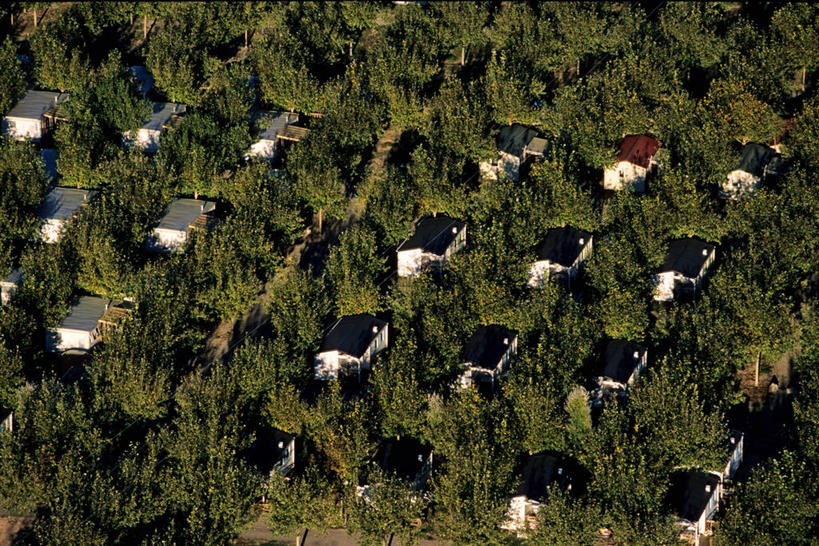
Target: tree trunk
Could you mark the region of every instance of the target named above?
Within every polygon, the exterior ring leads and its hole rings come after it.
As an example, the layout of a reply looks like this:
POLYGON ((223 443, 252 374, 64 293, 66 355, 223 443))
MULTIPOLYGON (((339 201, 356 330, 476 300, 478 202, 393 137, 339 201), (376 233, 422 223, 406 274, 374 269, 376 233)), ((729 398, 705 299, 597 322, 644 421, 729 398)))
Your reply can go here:
POLYGON ((349 58, 352 59, 353 57, 353 41, 349 42, 349 58))
POLYGON ((318 211, 318 227, 319 235, 321 235, 323 231, 322 232, 323 220, 323 209, 320 208, 318 211))
POLYGON ((33 11, 33 20, 34 26, 36 29, 38 24, 37 17, 37 11, 35 7, 32 11, 33 11))
POLYGON ((133 25, 133 13, 129 14, 129 24, 132 25, 133 25))
POLYGON ((758 352, 755 369, 755 380, 754 382, 755 386, 759 386, 759 369, 761 354, 761 352, 758 352))
POLYGON ((461 54, 460 65, 463 66, 464 66, 465 62, 465 48, 463 45, 461 48, 461 54))
POLYGON ((802 94, 804 94, 806 90, 806 67, 802 66, 801 77, 801 90, 802 94))
POLYGON ((244 40, 245 46, 243 47, 247 48, 248 46, 248 30, 245 30, 244 33, 244 40))
POLYGON ((143 20, 143 39, 144 41, 147 37, 147 15, 144 15, 143 20))
POLYGON ((14 26, 14 13, 11 13, 10 16, 10 21, 12 26, 14 26))

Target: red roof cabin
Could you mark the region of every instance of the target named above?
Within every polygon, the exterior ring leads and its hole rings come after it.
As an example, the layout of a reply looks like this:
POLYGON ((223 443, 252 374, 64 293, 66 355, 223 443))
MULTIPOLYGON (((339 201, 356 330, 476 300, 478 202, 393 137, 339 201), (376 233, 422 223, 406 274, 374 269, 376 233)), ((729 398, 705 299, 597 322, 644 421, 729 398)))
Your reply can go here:
POLYGON ((655 155, 661 146, 660 142, 646 135, 631 135, 625 137, 620 144, 620 150, 615 165, 605 170, 603 183, 604 189, 617 190, 628 188, 638 192, 645 192, 646 175, 656 166, 655 155))

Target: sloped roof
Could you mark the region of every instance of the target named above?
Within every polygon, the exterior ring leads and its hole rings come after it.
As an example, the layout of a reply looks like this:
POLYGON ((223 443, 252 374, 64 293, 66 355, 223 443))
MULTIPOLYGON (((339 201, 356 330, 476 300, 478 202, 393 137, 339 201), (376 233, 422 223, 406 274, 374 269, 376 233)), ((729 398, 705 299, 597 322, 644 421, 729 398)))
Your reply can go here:
POLYGON ((37 212, 37 216, 44 220, 54 219, 59 220, 68 220, 84 204, 91 200, 97 192, 95 191, 71 188, 56 187, 47 195, 37 212))
POLYGON ((464 222, 440 214, 434 217, 428 216, 420 219, 415 225, 413 235, 398 246, 398 251, 417 249, 438 255, 443 255, 448 247, 465 226, 464 222))
POLYGON ((697 276, 711 253, 716 247, 714 245, 692 238, 684 238, 670 241, 668 244, 665 260, 662 267, 661 272, 674 271, 692 279, 697 276))
POLYGON ((668 497, 668 501, 673 512, 679 517, 689 521, 694 522, 699 519, 706 507, 710 498, 720 481, 719 477, 714 474, 697 471, 685 471, 672 474, 671 479, 671 485, 668 497), (706 490, 706 486, 710 486, 710 492, 706 490))
POLYGON ((49 108, 67 99, 68 95, 57 92, 28 90, 26 93, 6 115, 6 118, 37 119, 41 119, 43 115, 49 108))
POLYGON ((742 156, 739 164, 736 170, 741 170, 758 177, 762 177, 766 165, 777 155, 776 151, 769 147, 762 144, 752 142, 745 145, 742 150, 742 156))
POLYGON ((516 495, 522 495, 531 500, 542 499, 546 496, 549 487, 555 485, 563 491, 573 490, 576 494, 578 486, 582 487, 583 476, 578 464, 566 456, 551 452, 543 452, 525 457, 521 479, 516 490, 516 495))
POLYGON ((96 328, 99 320, 104 314, 108 304, 108 300, 99 297, 91 296, 83 296, 73 305, 69 313, 60 323, 58 327, 60 329, 86 331, 90 331, 96 328))
POLYGON ((254 123, 262 123, 267 120, 269 120, 264 130, 259 136, 259 140, 268 140, 275 141, 279 133, 288 125, 297 122, 299 118, 298 114, 289 112, 267 111, 260 111, 255 114, 254 119, 254 123))
POLYGON ((621 141, 619 154, 617 158, 617 162, 624 161, 640 166, 644 168, 648 168, 650 160, 661 146, 660 142, 646 135, 631 135, 626 137, 621 141))
POLYGON ((626 383, 631 376, 647 349, 641 345, 623 340, 612 340, 607 343, 605 353, 605 363, 603 376, 621 383, 626 383))
POLYGON ((412 438, 403 438, 399 440, 392 439, 383 441, 378 448, 374 456, 374 460, 382 469, 386 473, 394 474, 403 479, 413 480, 422 469, 431 452, 431 448, 412 438))
POLYGON ((593 234, 567 226, 559 228, 555 228, 548 230, 542 242, 537 249, 537 255, 540 260, 546 260, 567 267, 571 266, 591 239, 593 234))
POLYGON ((358 314, 342 317, 337 320, 322 342, 319 352, 336 351, 358 358, 362 356, 379 331, 385 327, 388 323, 368 314, 358 314))
POLYGON ((464 347, 464 362, 476 367, 487 369, 494 369, 518 333, 500 325, 486 325, 478 328, 469 339, 464 347), (508 340, 508 344, 503 341, 508 340))
POLYGON ((216 204, 210 201, 182 198, 171 202, 165 210, 157 227, 158 229, 162 229, 176 231, 187 231, 188 227, 202 214, 215 210, 216 204))
POLYGON ((497 150, 522 158, 524 149, 534 138, 539 136, 539 132, 536 129, 518 124, 502 127, 496 137, 497 150))
POLYGON ((8 284, 18 286, 22 282, 23 275, 19 268, 14 268, 7 276, 0 281, 0 283, 4 284, 8 284))
POLYGON ((142 128, 148 130, 157 131, 161 131, 164 124, 166 124, 174 114, 183 114, 186 110, 186 105, 174 103, 154 102, 152 106, 152 114, 150 119, 143 124, 142 128))

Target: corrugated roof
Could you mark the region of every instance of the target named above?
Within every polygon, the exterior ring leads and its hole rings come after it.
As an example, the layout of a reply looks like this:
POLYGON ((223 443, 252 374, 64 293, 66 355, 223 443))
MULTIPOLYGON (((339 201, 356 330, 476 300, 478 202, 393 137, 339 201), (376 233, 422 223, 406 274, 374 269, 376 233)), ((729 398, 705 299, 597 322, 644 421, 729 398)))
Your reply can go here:
POLYGON ((46 197, 37 212, 37 216, 43 220, 48 220, 52 219, 61 220, 66 220, 72 217, 75 212, 82 206, 93 198, 97 192, 92 190, 87 190, 71 188, 56 187, 46 197))
POLYGON ((505 353, 515 337, 516 332, 500 325, 486 325, 478 328, 469 339, 464 347, 464 362, 469 363, 473 366, 490 370, 495 368, 505 353))
POLYGON ((752 142, 745 145, 742 150, 742 157, 737 169, 747 172, 758 177, 762 177, 766 165, 777 155, 775 150, 762 144, 752 142))
POLYGON ((158 229, 178 231, 187 231, 188 227, 202 214, 215 210, 216 204, 210 201, 182 198, 176 199, 168 205, 159 221, 158 229))
POLYGON ((138 65, 130 67, 130 72, 139 85, 139 90, 143 95, 148 93, 154 86, 154 79, 151 73, 145 66, 138 65))
POLYGON ((254 123, 258 124, 267 122, 264 130, 259 136, 259 140, 268 140, 275 141, 279 133, 288 125, 297 122, 299 118, 298 114, 289 112, 267 111, 260 111, 254 117, 254 123))
POLYGON ((319 352, 336 351, 355 357, 360 358, 380 330, 388 324, 369 314, 358 314, 342 317, 337 320, 322 342, 319 352))
POLYGON ((607 377, 615 381, 622 383, 626 383, 629 379, 644 355, 647 349, 641 345, 623 340, 612 340, 607 343, 605 353, 605 362, 603 376, 607 377))
POLYGON ((34 119, 41 119, 44 113, 52 106, 68 99, 68 95, 57 92, 28 90, 24 96, 17 103, 4 117, 9 118, 34 119))
POLYGON ((510 126, 504 126, 498 133, 496 139, 497 149, 517 157, 522 157, 524 148, 540 133, 536 129, 518 124, 514 124, 510 126))
POLYGON ((422 217, 415 225, 413 235, 398 246, 398 251, 417 249, 438 255, 442 255, 455 238, 465 227, 465 223, 444 215, 422 217))
POLYGON ((150 130, 161 131, 163 125, 167 123, 174 114, 183 114, 186 110, 186 105, 174 103, 154 102, 151 118, 142 127, 143 129, 150 130))
POLYGON ((707 506, 709 500, 720 481, 719 477, 714 474, 696 471, 688 471, 671 474, 671 487, 669 491, 669 503, 672 509, 677 516, 686 520, 694 522, 698 520, 707 506), (710 487, 710 491, 706 491, 706 486, 710 487))
POLYGON ((578 486, 582 486, 582 479, 578 464, 567 457, 554 453, 544 452, 526 456, 521 479, 515 495, 522 495, 531 500, 546 498, 548 487, 554 485, 566 492, 571 484, 574 493, 578 492, 578 486))
POLYGON ((665 272, 670 271, 679 273, 687 277, 692 278, 697 277, 702 267, 716 246, 693 238, 685 238, 673 240, 668 243, 666 256, 662 267, 661 272, 665 272))
POLYGON ((69 330, 90 331, 96 328, 99 320, 105 313, 108 302, 108 300, 99 297, 91 296, 82 296, 72 307, 69 313, 60 323, 58 328, 69 330))
POLYGON ((565 226, 560 228, 555 228, 548 230, 544 239, 537 249, 537 255, 540 260, 547 260, 554 263, 557 263, 565 267, 569 267, 573 264, 587 244, 591 241, 592 234, 587 232, 576 229, 569 226, 565 226))
POLYGON ((617 161, 626 161, 644 168, 649 168, 650 160, 661 146, 660 142, 646 135, 631 135, 624 138, 620 145, 620 150, 617 161))
POLYGON ((46 176, 49 181, 56 179, 58 175, 57 168, 57 161, 58 153, 56 149, 43 149, 39 152, 44 165, 44 169, 46 176))

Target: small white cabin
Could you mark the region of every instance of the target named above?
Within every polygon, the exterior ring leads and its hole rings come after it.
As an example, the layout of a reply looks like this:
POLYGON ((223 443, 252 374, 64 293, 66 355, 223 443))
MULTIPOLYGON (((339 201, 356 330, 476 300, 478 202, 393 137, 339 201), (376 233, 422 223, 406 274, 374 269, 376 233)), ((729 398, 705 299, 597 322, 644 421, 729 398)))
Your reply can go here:
POLYGON ((502 177, 517 181, 521 173, 521 167, 529 160, 542 159, 549 149, 549 141, 541 137, 536 129, 518 124, 514 124, 500 128, 496 140, 498 153, 497 158, 491 161, 480 162, 479 167, 482 177, 492 180, 497 180, 502 177))
POLYGON ((83 207, 88 204, 95 195, 96 191, 72 188, 56 187, 47 195, 36 214, 42 222, 41 231, 41 239, 47 243, 54 243, 59 241, 63 227, 83 207))
POLYGON ((549 229, 537 251, 537 260, 531 265, 528 283, 529 287, 540 287, 552 278, 565 279, 570 290, 582 263, 591 255, 593 234, 566 226, 566 227, 549 229))
POLYGON ((265 111, 257 114, 256 119, 253 121, 257 124, 262 124, 265 128, 259 135, 259 139, 253 143, 249 151, 245 154, 244 159, 257 158, 272 161, 277 158, 279 135, 289 126, 298 122, 300 116, 296 113, 288 112, 275 112, 265 111))
POLYGON ((654 298, 657 301, 670 301, 684 295, 695 297, 701 287, 703 279, 714 260, 716 247, 714 245, 690 238, 671 240, 668 245, 665 259, 660 272, 653 276, 653 281, 656 287, 654 298))
POLYGON ((421 218, 415 225, 413 235, 398 246, 397 253, 397 273, 399 277, 419 277, 423 271, 442 268, 450 258, 465 247, 466 241, 466 223, 443 215, 421 218))
POLYGON ((162 136, 172 125, 174 119, 177 119, 186 112, 186 105, 174 103, 155 102, 153 105, 151 118, 145 122, 141 128, 135 131, 122 133, 122 142, 124 146, 129 147, 134 146, 146 152, 156 152, 159 147, 159 143, 162 136))
POLYGON ((625 396, 644 370, 647 363, 647 348, 641 345, 623 340, 610 340, 606 346, 602 374, 596 378, 597 388, 591 393, 590 398, 592 405, 597 406, 601 405, 605 398, 612 396, 625 396))
POLYGON ((171 202, 161 216, 158 226, 151 232, 146 241, 146 249, 153 252, 182 252, 188 239, 189 231, 201 224, 205 227, 210 225, 207 219, 212 218, 216 208, 215 202, 194 199, 180 198, 171 202))
POLYGON ((464 370, 459 379, 459 387, 466 389, 477 383, 489 383, 492 393, 501 374, 505 371, 516 354, 518 337, 516 332, 500 325, 486 325, 478 328, 464 346, 463 366, 464 370))
POLYGON ((68 315, 55 327, 48 329, 46 336, 46 350, 54 353, 77 352, 81 353, 90 351, 101 339, 101 332, 99 322, 108 308, 109 301, 99 297, 83 296, 73 305, 68 315))
POLYGON ((28 139, 39 142, 52 127, 47 113, 61 104, 69 98, 67 94, 58 92, 29 90, 3 118, 2 129, 3 134, 18 141, 28 139))
POLYGON ((614 190, 631 189, 636 192, 644 192, 646 179, 649 171, 657 165, 655 157, 661 145, 657 140, 645 135, 631 135, 624 138, 621 142, 618 156, 614 166, 604 170, 603 189, 614 190))
POLYGON ((11 273, 1 280, 0 281, 0 304, 4 305, 8 303, 12 296, 22 283, 22 273, 18 268, 14 268, 11 273))
POLYGON ((342 376, 356 376, 360 379, 361 371, 369 369, 375 356, 388 347, 388 323, 367 314, 359 314, 339 318, 326 335, 314 360, 314 378, 318 380, 334 380, 342 376))
POLYGON ((722 493, 722 486, 719 474, 697 471, 682 471, 672 474, 669 498, 676 519, 676 523, 680 529, 680 539, 698 546, 704 536, 711 536, 713 522, 719 510, 719 504, 722 493))
POLYGON ((771 164, 779 155, 774 148, 757 143, 752 142, 745 145, 742 150, 741 160, 738 166, 728 174, 721 187, 720 196, 725 199, 742 199, 748 196, 760 188, 771 164))

